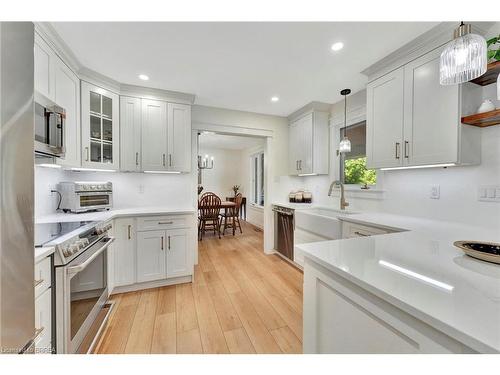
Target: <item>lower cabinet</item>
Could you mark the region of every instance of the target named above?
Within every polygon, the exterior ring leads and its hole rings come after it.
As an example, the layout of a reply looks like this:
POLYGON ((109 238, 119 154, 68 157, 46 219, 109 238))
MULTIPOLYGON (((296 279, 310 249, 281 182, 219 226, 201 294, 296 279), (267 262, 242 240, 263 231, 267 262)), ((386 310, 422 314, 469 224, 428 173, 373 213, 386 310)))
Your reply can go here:
POLYGON ((140 282, 152 281, 162 279, 166 277, 165 246, 165 231, 148 231, 144 232, 138 232, 137 243, 137 281, 140 282))
POLYGON ((135 218, 124 218, 122 219, 115 219, 114 228, 115 241, 112 245, 114 254, 114 287, 134 284, 136 281, 136 264, 135 260, 136 256, 136 243, 135 218))
POLYGON ((115 242, 113 246, 114 266, 114 287, 130 287, 142 283, 159 282, 164 281, 168 283, 171 279, 193 275, 194 263, 193 255, 195 236, 193 218, 187 215, 177 215, 176 220, 165 221, 159 216, 116 219, 114 224, 115 242), (179 229, 179 223, 183 223, 184 227, 179 229), (147 222, 153 223, 147 226, 142 223, 147 222), (169 229, 170 224, 173 228, 169 229))

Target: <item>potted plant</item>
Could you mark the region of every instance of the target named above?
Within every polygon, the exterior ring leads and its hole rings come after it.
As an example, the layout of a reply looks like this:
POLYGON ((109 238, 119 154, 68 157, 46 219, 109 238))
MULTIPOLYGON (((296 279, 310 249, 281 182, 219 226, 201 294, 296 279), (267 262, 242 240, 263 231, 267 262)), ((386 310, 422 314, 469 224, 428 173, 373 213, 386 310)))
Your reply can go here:
POLYGON ((492 47, 494 47, 498 44, 500 44, 500 35, 499 35, 487 40, 487 49, 488 47, 487 56, 488 60, 496 61, 500 61, 500 48, 495 49, 492 47))
POLYGON ((232 189, 234 192, 234 196, 236 196, 237 195, 240 188, 240 185, 234 185, 232 188, 232 189))

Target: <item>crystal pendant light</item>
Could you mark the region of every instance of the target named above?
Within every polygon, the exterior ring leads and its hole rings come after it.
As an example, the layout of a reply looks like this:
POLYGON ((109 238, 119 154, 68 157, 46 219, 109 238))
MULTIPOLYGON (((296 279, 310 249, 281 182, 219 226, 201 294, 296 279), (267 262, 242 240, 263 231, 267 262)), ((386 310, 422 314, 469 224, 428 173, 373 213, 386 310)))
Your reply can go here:
POLYGON ((450 41, 441 54, 440 59, 440 84, 445 85, 460 84, 474 79, 484 74, 487 69, 487 48, 486 41, 482 36, 471 33, 471 25, 462 23, 454 32, 454 40, 450 41))
POLYGON ((344 136, 339 145, 339 152, 342 153, 347 153, 351 151, 351 143, 347 136, 346 131, 347 125, 346 125, 347 103, 347 95, 351 94, 351 89, 345 89, 340 92, 344 97, 344 136))

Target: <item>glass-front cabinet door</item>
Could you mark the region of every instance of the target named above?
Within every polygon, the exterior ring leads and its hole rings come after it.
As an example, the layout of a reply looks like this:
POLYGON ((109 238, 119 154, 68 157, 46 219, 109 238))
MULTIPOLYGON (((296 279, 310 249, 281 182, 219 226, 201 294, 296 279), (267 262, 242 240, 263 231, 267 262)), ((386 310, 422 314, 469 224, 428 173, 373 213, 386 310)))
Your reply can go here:
POLYGON ((81 88, 82 108, 82 166, 91 168, 108 169, 118 169, 119 165, 119 98, 117 94, 86 82, 82 82, 81 88))

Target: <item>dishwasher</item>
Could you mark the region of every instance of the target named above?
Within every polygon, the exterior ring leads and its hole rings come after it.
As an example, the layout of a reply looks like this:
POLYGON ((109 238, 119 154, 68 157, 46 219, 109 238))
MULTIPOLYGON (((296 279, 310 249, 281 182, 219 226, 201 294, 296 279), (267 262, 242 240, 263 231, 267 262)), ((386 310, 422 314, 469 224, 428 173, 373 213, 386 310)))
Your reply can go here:
POLYGON ((284 257, 292 261, 294 260, 294 210, 286 207, 278 206, 274 206, 273 209, 274 213, 275 233, 275 250, 284 257))

